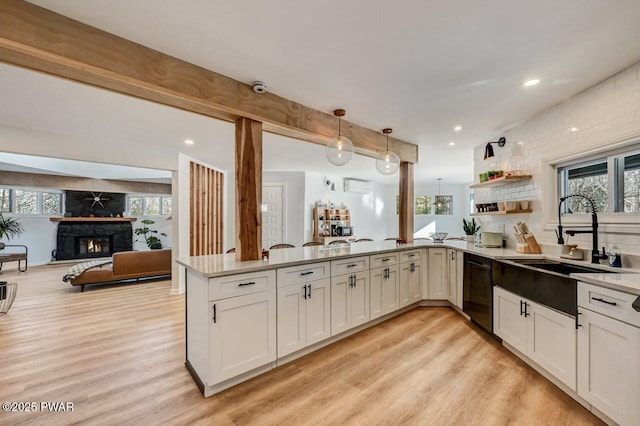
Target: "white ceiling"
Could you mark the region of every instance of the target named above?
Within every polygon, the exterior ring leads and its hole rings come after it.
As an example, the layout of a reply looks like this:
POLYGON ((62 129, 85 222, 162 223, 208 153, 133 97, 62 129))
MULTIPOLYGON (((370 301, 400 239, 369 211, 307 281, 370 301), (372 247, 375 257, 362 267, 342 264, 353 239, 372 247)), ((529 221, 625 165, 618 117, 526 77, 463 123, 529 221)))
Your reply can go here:
MULTIPOLYGON (((155 0, 33 0, 37 4, 73 18, 247 83, 256 79, 265 80, 271 92, 327 112, 343 106, 350 121, 375 129, 394 127, 394 136, 420 145, 420 163, 416 170, 417 180, 430 180, 440 176, 450 182, 472 181, 472 148, 502 134, 505 130, 640 60, 640 2, 636 0, 560 0, 518 1, 488 0, 481 2, 419 0, 351 2, 331 0, 315 2, 288 0, 258 2, 189 0, 159 3, 155 0), (540 85, 524 89, 521 84, 529 78, 541 78, 540 85), (462 124, 463 130, 457 134, 452 127, 462 124)), ((349 176, 362 172, 354 165, 349 165, 349 176)), ((317 155, 301 155, 305 163, 317 155)), ((312 144, 309 149, 322 156, 312 144)))

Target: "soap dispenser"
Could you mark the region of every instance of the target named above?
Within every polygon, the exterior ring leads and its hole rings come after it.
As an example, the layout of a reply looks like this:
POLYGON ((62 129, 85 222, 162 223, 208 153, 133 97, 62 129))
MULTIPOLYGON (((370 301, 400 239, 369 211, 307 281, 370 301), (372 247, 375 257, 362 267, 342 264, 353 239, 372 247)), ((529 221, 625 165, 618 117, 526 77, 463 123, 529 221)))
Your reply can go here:
POLYGON ((622 267, 621 256, 620 250, 618 246, 612 246, 610 250, 608 255, 609 257, 609 266, 612 267, 618 267, 618 268, 622 267))

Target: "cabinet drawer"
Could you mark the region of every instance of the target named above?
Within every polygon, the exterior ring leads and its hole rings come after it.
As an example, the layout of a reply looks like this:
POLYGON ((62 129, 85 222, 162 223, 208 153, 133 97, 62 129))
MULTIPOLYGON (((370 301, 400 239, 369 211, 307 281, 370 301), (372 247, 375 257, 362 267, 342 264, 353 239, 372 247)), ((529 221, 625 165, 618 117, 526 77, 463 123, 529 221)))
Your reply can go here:
POLYGON ((234 275, 209 279, 209 300, 216 300, 270 290, 275 290, 276 280, 276 274, 274 270, 234 275))
POLYGON ((385 253, 377 255, 370 256, 370 267, 373 268, 384 266, 393 265, 397 265, 399 261, 399 254, 396 252, 392 252, 388 253, 385 253))
POLYGON ((638 296, 631 294, 590 284, 582 282, 578 282, 578 305, 582 307, 639 327, 640 327, 640 313, 633 309, 632 304, 638 296))
POLYGON ((400 262, 420 261, 421 259, 421 250, 406 250, 408 251, 401 252, 400 255, 400 262))
POLYGON ((331 276, 337 276, 367 270, 369 269, 369 256, 365 256, 361 257, 358 257, 331 261, 331 276))
POLYGON ((319 280, 330 277, 330 262, 322 262, 318 263, 314 263, 286 268, 281 268, 277 270, 277 288, 285 287, 290 285, 319 280))

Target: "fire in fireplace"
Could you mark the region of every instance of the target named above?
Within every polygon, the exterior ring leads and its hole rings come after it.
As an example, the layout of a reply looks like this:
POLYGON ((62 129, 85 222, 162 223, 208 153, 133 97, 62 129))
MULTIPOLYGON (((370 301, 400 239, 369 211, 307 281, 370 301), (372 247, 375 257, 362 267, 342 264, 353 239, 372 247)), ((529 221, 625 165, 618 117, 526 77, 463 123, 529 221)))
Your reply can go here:
POLYGON ((77 237, 77 247, 76 254, 81 255, 91 255, 106 254, 110 255, 111 251, 111 236, 105 237, 77 237))

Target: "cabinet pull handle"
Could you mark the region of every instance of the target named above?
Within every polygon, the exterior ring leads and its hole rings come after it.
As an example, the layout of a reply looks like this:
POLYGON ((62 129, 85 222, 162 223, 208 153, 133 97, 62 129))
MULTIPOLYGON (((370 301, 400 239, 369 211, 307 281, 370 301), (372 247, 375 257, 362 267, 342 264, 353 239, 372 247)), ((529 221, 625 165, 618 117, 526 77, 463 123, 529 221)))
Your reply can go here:
POLYGON ((347 268, 352 268, 358 266, 357 264, 349 264, 348 263, 347 268))
POLYGON ((524 314, 525 318, 531 315, 529 313, 528 310, 529 304, 526 302, 524 302, 524 314))
POLYGON ((213 310, 213 314, 212 318, 214 324, 215 323, 217 322, 217 315, 216 308, 216 304, 214 304, 212 310, 213 310))
POLYGON ((311 299, 311 284, 309 284, 307 285, 308 289, 308 299, 311 299))
POLYGON ((411 273, 415 272, 415 264, 413 261, 410 265, 410 272, 413 272, 411 273))
POLYGON ((604 303, 612 306, 616 306, 617 304, 616 302, 612 302, 605 300, 601 298, 592 297, 591 299, 596 301, 604 303))
POLYGON ((255 282, 248 282, 246 283, 240 283, 238 286, 240 287, 254 285, 257 283, 255 282))
POLYGON ((304 291, 303 298, 306 299, 307 299, 307 285, 304 285, 303 287, 304 291))
POLYGON ((306 271, 308 272, 304 272, 300 273, 301 276, 305 276, 310 275, 314 273, 314 271, 306 271))
POLYGON ((412 253, 407 256, 409 257, 414 257, 417 255, 414 253, 412 253))
POLYGON ((524 303, 521 299, 520 304, 520 315, 521 317, 524 313, 524 308, 523 310, 524 304, 524 303))
POLYGON ((382 262, 387 262, 391 260, 390 258, 386 258, 382 259, 382 262))

